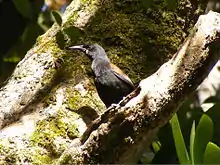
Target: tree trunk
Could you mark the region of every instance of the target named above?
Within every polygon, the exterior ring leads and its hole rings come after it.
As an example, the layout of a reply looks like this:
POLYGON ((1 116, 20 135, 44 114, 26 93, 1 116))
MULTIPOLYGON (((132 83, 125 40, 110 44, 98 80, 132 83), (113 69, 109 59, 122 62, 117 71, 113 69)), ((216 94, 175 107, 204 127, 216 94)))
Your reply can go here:
POLYGON ((51 29, 38 39, 35 45, 17 66, 14 72, 0 91, 0 113, 1 141, 0 162, 44 164, 103 163, 136 163, 144 149, 151 144, 154 135, 160 127, 166 123, 184 100, 188 96, 192 93, 207 75, 217 60, 219 43, 219 14, 210 11, 207 15, 201 16, 191 33, 171 59, 160 67, 154 74, 147 78, 143 79, 158 68, 158 66, 174 53, 184 37, 184 33, 178 24, 178 20, 174 21, 176 17, 172 12, 166 11, 161 3, 154 6, 155 10, 147 9, 138 1, 86 1, 74 0, 62 17, 62 25, 54 24, 51 29), (88 60, 81 54, 75 54, 64 49, 69 46, 81 42, 86 43, 99 42, 107 51, 110 58, 129 74, 133 81, 137 82, 142 79, 135 91, 128 96, 116 107, 112 106, 107 111, 99 98, 93 84, 89 76, 91 72, 88 60), (160 23, 160 27, 155 26, 160 23))

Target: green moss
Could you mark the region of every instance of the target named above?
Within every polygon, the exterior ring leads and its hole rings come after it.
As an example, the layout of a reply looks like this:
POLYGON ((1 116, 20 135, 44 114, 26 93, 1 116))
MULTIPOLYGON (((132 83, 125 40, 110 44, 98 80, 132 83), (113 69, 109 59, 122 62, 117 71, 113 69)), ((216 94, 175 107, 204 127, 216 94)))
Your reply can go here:
POLYGON ((134 82, 136 82, 145 77, 154 71, 175 52, 183 37, 183 32, 175 21, 175 14, 165 10, 163 3, 155 4, 152 9, 145 9, 143 5, 138 1, 128 1, 125 0, 121 1, 115 1, 110 3, 106 3, 98 11, 91 21, 91 24, 85 29, 86 37, 81 39, 80 43, 91 43, 98 42, 105 48, 111 60, 121 68, 131 77, 134 82))
POLYGON ((82 103, 82 99, 80 93, 78 91, 74 91, 70 93, 74 96, 72 98, 71 96, 68 100, 68 108, 72 109, 76 109, 75 110, 79 108, 80 108, 81 105, 80 100, 82 103))
POLYGON ((34 154, 31 156, 32 164, 38 165, 45 164, 52 164, 54 159, 50 156, 46 154, 48 153, 44 151, 41 149, 36 150, 38 149, 36 149, 34 154))
MULTIPOLYGON (((47 146, 49 145, 53 145, 51 144, 56 137, 61 137, 66 138, 68 137, 66 132, 72 130, 77 137, 78 133, 75 126, 74 127, 74 123, 68 122, 67 124, 67 121, 64 121, 67 116, 67 112, 62 111, 60 110, 57 115, 56 117, 50 117, 46 120, 43 120, 38 122, 36 130, 33 135, 31 139, 34 145, 35 144, 36 144, 40 146, 44 146, 46 148, 50 148, 53 146, 47 146)), ((70 116, 69 116, 67 117, 72 117, 70 116)), ((68 115, 70 115, 69 113, 68 115)))
POLYGON ((95 94, 95 92, 93 88, 89 89, 87 89, 88 91, 82 95, 79 91, 70 88, 66 90, 68 95, 67 104, 68 108, 73 110, 76 111, 80 109, 82 109, 82 107, 89 107, 93 109, 97 110, 98 113, 99 109, 101 111, 105 110, 105 106, 97 95, 93 95, 95 94))
MULTIPOLYGON (((159 66, 170 58, 175 53, 185 34, 176 20, 176 15, 172 12, 167 10, 164 6, 163 2, 154 3, 153 9, 147 9, 138 1, 115 0, 117 1, 109 3, 104 3, 91 20, 91 21, 85 29, 85 35, 78 39, 78 43, 92 43, 96 42, 102 45, 106 50, 111 61, 121 68, 135 83, 146 77, 158 69, 159 66)), ((67 52, 66 56, 64 56, 66 76, 74 77, 73 84, 76 84, 82 81, 87 76, 91 77, 91 82, 93 82, 90 65, 91 63, 84 54, 77 52, 67 52)), ((91 84, 91 92, 83 96, 77 91, 71 88, 67 90, 69 96, 67 100, 68 109, 69 108, 76 111, 83 106, 89 106, 95 109, 102 107, 104 107, 100 101, 94 97, 94 84, 91 84)), ((76 11, 74 15, 71 19, 76 19, 76 11)), ((96 3, 96 1, 89 1, 86 3, 96 3)), ((66 27, 71 26, 66 24, 66 27)), ((75 21, 69 20, 73 23, 75 21)))
POLYGON ((39 121, 36 126, 36 129, 30 138, 30 141, 23 143, 28 146, 18 150, 16 142, 12 139, 4 140, 4 145, 0 138, 0 164, 11 164, 22 163, 25 159, 25 162, 29 162, 32 164, 53 164, 61 155, 67 148, 70 143, 72 139, 78 137, 79 135, 77 128, 75 125, 74 120, 76 115, 74 112, 62 110, 59 111, 50 116, 39 121))
MULTIPOLYGON (((93 0, 89 1, 83 0, 81 6, 79 10, 87 8, 91 11, 96 11, 97 7, 96 4, 100 2, 103 5, 98 5, 99 9, 92 18, 91 21, 85 29, 85 35, 77 40, 78 43, 92 43, 96 42, 101 44, 106 50, 110 59, 129 75, 135 83, 154 71, 175 52, 182 41, 185 34, 179 24, 175 14, 169 11, 164 7, 162 2, 155 1, 151 9, 147 9, 138 1, 117 0, 113 1, 101 1, 93 0)), ((68 143, 74 138, 79 136, 78 131, 73 119, 76 119, 76 113, 82 115, 78 112, 83 109, 88 112, 85 107, 90 107, 96 110, 95 112, 99 112, 99 110, 105 110, 104 106, 94 90, 94 84, 90 83, 86 88, 86 93, 82 94, 81 92, 74 89, 74 85, 82 82, 87 77, 91 77, 91 82, 93 82, 90 65, 92 64, 82 53, 65 51, 65 47, 69 45, 75 44, 75 40, 68 39, 65 35, 63 36, 58 26, 53 26, 53 29, 49 30, 45 35, 38 37, 37 41, 35 46, 40 45, 39 47, 35 48, 35 52, 39 53, 47 51, 51 53, 56 60, 62 58, 64 63, 63 68, 59 70, 62 76, 58 78, 60 79, 64 77, 70 81, 71 86, 67 85, 66 98, 67 107, 74 112, 61 110, 55 115, 41 120, 37 123, 36 129, 31 138, 31 143, 32 147, 30 151, 27 149, 23 153, 32 164, 50 164, 55 162, 67 147, 68 143), (57 42, 58 39, 62 42, 57 42)), ((1 145, 0 139, 0 157, 4 156, 4 163, 0 160, 0 164, 9 163, 14 164, 18 159, 17 153, 16 149, 9 148, 9 146, 1 145)), ((54 76, 58 70, 57 68, 50 68, 48 75, 44 75, 43 84, 51 84, 54 76)), ((64 28, 70 27, 74 25, 75 21, 78 17, 78 10, 71 13, 63 27, 64 28)), ((49 105, 56 101, 54 96, 50 95, 45 101, 49 105)), ((71 156, 67 155, 63 160, 64 163, 74 162, 71 156)), ((17 77, 22 78, 26 74, 22 74, 17 77)), ((72 11, 71 6, 67 10, 72 11)), ((125 142, 129 142, 129 139, 125 139, 125 142)), ((50 64, 53 66, 56 64, 50 64)))
POLYGON ((37 123, 37 125, 36 129, 31 138, 31 145, 36 147, 39 148, 36 152, 32 157, 32 159, 36 164, 40 164, 39 162, 43 163, 43 164, 47 163, 51 163, 51 161, 57 158, 63 153, 66 148, 68 144, 66 140, 67 139, 71 138, 76 137, 78 136, 78 132, 76 127, 75 124, 68 118, 71 118, 71 114, 73 117, 73 112, 65 112, 61 110, 57 113, 57 115, 56 116, 52 116, 46 119, 47 120, 42 120, 37 123), (65 141, 63 141, 59 139, 63 139, 65 141))
POLYGON ((6 143, 5 141, 3 146, 2 141, 0 143, 1 143, 0 146, 0 164, 12 164, 16 163, 17 159, 18 161, 18 156, 16 148, 13 148, 11 145, 10 139, 6 141, 6 143))
POLYGON ((76 160, 73 160, 71 155, 69 154, 65 154, 62 158, 62 160, 60 162, 61 165, 70 164, 75 164, 73 162, 76 160))

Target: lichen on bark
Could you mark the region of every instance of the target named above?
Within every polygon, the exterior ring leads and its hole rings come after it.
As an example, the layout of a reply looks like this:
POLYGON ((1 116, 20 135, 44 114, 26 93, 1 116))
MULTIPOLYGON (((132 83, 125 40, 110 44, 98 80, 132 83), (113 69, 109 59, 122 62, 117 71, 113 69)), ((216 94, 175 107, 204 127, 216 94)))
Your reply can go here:
MULTIPOLYGON (((80 137, 90 123, 106 109, 98 96, 94 86, 92 74, 90 67, 91 63, 82 53, 66 51, 66 47, 74 44, 89 43, 97 42, 103 46, 112 62, 116 64, 129 75, 135 83, 146 77, 154 71, 175 52, 185 35, 184 30, 176 18, 182 16, 167 9, 163 2, 155 2, 152 7, 148 9, 143 6, 141 1, 135 0, 131 1, 127 0, 106 1, 92 0, 88 1, 82 0, 74 0, 67 10, 63 17, 63 23, 61 28, 55 23, 50 30, 38 38, 34 48, 27 54, 26 59, 34 52, 38 54, 50 55, 52 63, 43 63, 45 67, 49 67, 50 71, 47 71, 43 80, 41 81, 42 85, 49 84, 45 93, 40 93, 38 101, 29 111, 39 111, 40 117, 37 121, 34 130, 30 133, 28 138, 22 136, 21 140, 15 137, 11 139, 12 143, 6 143, 0 140, 0 163, 4 164, 8 161, 14 163, 22 163, 28 162, 34 164, 54 164, 61 154, 67 147, 71 140, 77 137, 80 137), (62 30, 66 29, 73 26, 80 29, 80 35, 76 38, 72 38, 62 30), (22 149, 19 149, 19 142, 25 142, 22 149)), ((63 162, 68 162, 71 157, 66 157, 63 162)), ((17 75, 17 78, 21 78, 25 75, 17 75)), ((29 99, 25 97, 24 102, 29 99)), ((8 138, 3 137, 6 142, 8 138)), ((130 142, 126 138, 125 142, 130 142)), ((40 58, 37 62, 41 63, 40 58)), ((35 57, 41 58, 42 56, 35 57)))

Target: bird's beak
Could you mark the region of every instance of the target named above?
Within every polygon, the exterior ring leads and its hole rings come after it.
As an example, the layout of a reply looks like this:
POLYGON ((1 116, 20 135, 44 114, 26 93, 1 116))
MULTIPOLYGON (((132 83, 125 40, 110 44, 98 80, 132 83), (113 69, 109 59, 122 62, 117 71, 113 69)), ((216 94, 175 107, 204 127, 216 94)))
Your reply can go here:
POLYGON ((75 45, 77 46, 72 46, 68 48, 69 50, 76 49, 74 50, 79 50, 85 53, 87 52, 87 49, 82 46, 84 45, 75 45))

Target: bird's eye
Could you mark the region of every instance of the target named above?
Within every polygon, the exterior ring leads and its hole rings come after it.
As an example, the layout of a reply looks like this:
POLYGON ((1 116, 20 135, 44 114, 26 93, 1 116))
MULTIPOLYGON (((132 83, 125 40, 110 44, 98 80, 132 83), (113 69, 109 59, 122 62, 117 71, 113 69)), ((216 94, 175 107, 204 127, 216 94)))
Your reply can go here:
POLYGON ((95 49, 96 48, 92 45, 84 45, 83 47, 88 50, 90 51, 94 51, 95 49))
POLYGON ((88 49, 90 48, 90 45, 84 45, 83 48, 88 49))

